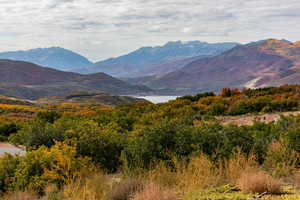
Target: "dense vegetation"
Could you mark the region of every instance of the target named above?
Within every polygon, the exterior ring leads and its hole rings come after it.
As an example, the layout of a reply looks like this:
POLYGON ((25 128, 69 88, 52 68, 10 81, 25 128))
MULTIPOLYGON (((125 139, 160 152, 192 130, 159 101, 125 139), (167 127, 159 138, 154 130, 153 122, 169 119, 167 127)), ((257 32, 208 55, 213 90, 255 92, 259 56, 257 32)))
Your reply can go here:
MULTIPOLYGON (((41 106, 14 106, 2 106, 3 116, 9 119, 4 120, 0 127, 1 140, 6 140, 18 145, 26 146, 28 153, 24 156, 17 156, 5 155, 0 158, 0 189, 3 194, 15 191, 31 191, 41 196, 48 195, 50 186, 56 195, 66 195, 69 186, 75 188, 76 183, 79 188, 77 192, 81 191, 83 185, 93 188, 88 181, 92 180, 98 184, 98 192, 103 191, 96 199, 116 198, 109 197, 111 189, 107 188, 108 179, 104 173, 119 176, 126 181, 130 177, 148 184, 143 191, 152 190, 163 193, 156 185, 170 189, 169 194, 174 190, 186 199, 200 199, 192 195, 197 194, 203 196, 218 193, 220 187, 227 191, 236 191, 235 185, 245 192, 253 192, 239 179, 247 177, 243 172, 252 173, 256 170, 269 180, 280 179, 290 183, 295 180, 297 169, 300 164, 300 117, 283 117, 278 121, 267 124, 258 122, 251 126, 223 125, 214 117, 221 115, 238 115, 250 113, 294 111, 299 110, 300 93, 300 86, 283 86, 279 88, 267 88, 252 90, 223 89, 219 96, 212 93, 204 93, 193 96, 184 96, 168 103, 154 105, 150 103, 144 102, 113 107, 92 105, 64 104, 49 107, 41 106), (30 118, 20 115, 17 121, 14 116, 7 114, 12 112, 22 114, 30 114, 30 118), (96 178, 90 174, 98 174, 96 178)), ((235 197, 208 197, 204 199, 246 199, 245 194, 237 193, 235 197)), ((86 196, 71 199, 93 199, 86 196)), ((50 195, 52 199, 60 199, 63 197, 54 197, 50 195)), ((139 184, 131 180, 130 184, 139 184)), ((272 192, 268 186, 267 191, 272 192)))

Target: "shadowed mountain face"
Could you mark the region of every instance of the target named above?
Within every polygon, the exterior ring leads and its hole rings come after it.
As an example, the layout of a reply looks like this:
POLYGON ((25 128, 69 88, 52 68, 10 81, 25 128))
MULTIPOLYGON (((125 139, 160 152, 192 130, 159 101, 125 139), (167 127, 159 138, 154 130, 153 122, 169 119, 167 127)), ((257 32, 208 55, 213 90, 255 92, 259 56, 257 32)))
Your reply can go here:
POLYGON ((91 62, 86 58, 76 53, 69 50, 57 47, 54 47, 50 48, 41 48, 24 51, 5 52, 1 53, 0 54, 0 59, 8 59, 12 60, 25 61, 37 64, 42 66, 54 68, 55 69, 68 71, 75 68, 79 68, 91 66, 93 63, 91 62))
POLYGON ((76 91, 97 92, 101 91, 109 93, 126 95, 127 94, 139 94, 153 91, 147 87, 141 86, 131 85, 123 81, 114 78, 104 73, 100 73, 88 75, 83 75, 70 72, 65 72, 39 66, 31 63, 18 61, 4 60, 0 60, 0 93, 2 94, 31 99, 48 96, 57 96, 76 91))
POLYGON ((300 83, 300 47, 299 42, 293 43, 283 40, 277 40, 271 39, 245 45, 241 45, 236 47, 217 56, 208 58, 198 59, 188 64, 183 68, 174 72, 166 74, 162 76, 156 76, 141 78, 139 78, 128 80, 134 83, 144 84, 156 89, 171 91, 174 93, 193 93, 201 91, 217 91, 222 88, 227 87, 249 87, 276 86, 284 84, 291 84, 300 83))
POLYGON ((122 56, 95 63, 95 65, 90 67, 77 70, 74 71, 82 73, 88 73, 103 72, 118 77, 129 77, 146 76, 150 75, 167 73, 172 72, 181 68, 187 64, 197 59, 205 57, 209 57, 217 55, 238 45, 237 43, 209 43, 196 41, 188 42, 183 42, 179 41, 177 42, 170 42, 163 46, 151 47, 144 47, 137 50, 127 55, 122 56))

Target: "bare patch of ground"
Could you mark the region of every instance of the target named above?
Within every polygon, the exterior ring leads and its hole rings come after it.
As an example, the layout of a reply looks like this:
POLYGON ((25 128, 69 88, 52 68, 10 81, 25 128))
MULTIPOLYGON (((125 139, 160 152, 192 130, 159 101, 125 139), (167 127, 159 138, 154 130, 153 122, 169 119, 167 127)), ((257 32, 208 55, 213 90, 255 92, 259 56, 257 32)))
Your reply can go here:
POLYGON ((279 120, 281 117, 282 116, 296 116, 300 115, 300 111, 296 111, 292 112, 283 112, 279 113, 261 114, 255 114, 257 115, 251 114, 236 116, 221 116, 216 118, 224 125, 228 125, 231 124, 240 126, 247 125, 252 125, 256 122, 269 123, 279 120))
POLYGON ((7 143, 0 143, 0 156, 6 153, 15 154, 24 154, 25 152, 25 147, 19 146, 15 146, 11 144, 7 143))

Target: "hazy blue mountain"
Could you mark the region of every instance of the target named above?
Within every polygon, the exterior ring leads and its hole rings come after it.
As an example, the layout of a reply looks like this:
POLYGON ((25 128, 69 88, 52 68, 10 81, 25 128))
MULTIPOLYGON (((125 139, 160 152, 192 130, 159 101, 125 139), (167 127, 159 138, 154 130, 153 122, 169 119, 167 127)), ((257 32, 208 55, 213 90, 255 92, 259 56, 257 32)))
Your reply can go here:
POLYGON ((133 77, 151 75, 164 73, 168 73, 179 69, 183 67, 190 62, 190 58, 197 57, 209 57, 217 55, 222 53, 238 45, 238 43, 210 43, 197 41, 193 41, 187 42, 178 41, 176 42, 169 42, 162 46, 150 47, 143 47, 137 50, 126 55, 121 56, 116 58, 109 59, 95 63, 94 66, 77 70, 77 72, 86 73, 104 72, 114 76, 121 77, 133 77), (162 68, 166 68, 168 70, 162 70, 162 68), (185 60, 184 62, 181 60, 185 60))
POLYGON ((16 51, 6 52, 0 53, 0 59, 7 59, 21 61, 25 61, 37 64, 43 66, 52 68, 62 70, 68 71, 75 68, 81 68, 90 66, 94 63, 92 63, 86 58, 76 53, 66 49, 58 47, 53 47, 49 48, 40 48, 23 51, 16 51))

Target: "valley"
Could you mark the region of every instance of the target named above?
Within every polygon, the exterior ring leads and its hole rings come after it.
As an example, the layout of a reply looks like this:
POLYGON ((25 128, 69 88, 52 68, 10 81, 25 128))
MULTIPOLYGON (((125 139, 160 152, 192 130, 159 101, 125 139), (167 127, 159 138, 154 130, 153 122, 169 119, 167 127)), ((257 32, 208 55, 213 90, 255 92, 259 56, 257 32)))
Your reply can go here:
MULTIPOLYGON (((31 200, 89 199, 102 200, 139 200, 139 195, 149 195, 150 200, 155 199, 150 195, 160 195, 159 199, 164 198, 194 200, 204 199, 219 200, 239 200, 254 199, 258 196, 268 200, 286 199, 290 200, 299 199, 299 171, 300 151, 299 147, 300 95, 299 76, 300 44, 282 40, 268 39, 243 45, 235 43, 170 42, 163 46, 142 48, 130 54, 81 68, 76 68, 39 65, 29 62, 0 59, 0 196, 9 200, 23 196, 31 200), (126 187, 142 188, 133 191, 126 187), (83 74, 68 71, 75 69, 83 74)), ((11 54, 31 55, 31 53, 41 52, 51 60, 51 52, 68 51, 49 48, 11 54)), ((39 63, 39 57, 32 61, 39 63)), ((71 54, 79 59, 80 55, 71 54)))
POLYGON ((300 0, 219 0, 215 1, 199 0, 89 0, 0 0, 0 200, 300 200, 300 0))

